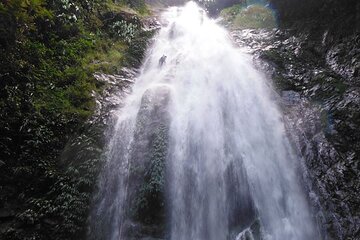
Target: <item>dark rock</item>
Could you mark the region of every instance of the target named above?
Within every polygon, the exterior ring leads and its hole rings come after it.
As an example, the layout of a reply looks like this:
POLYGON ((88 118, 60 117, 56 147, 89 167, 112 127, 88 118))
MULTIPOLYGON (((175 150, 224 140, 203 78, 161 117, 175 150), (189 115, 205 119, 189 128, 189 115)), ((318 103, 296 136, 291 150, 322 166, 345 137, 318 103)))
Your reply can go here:
POLYGON ((230 231, 234 239, 237 234, 252 225, 252 223, 256 222, 257 216, 256 210, 253 201, 248 184, 247 176, 241 159, 237 159, 237 161, 233 161, 228 167, 226 171, 226 182, 227 190, 226 188, 227 197, 229 200, 228 209, 229 207, 229 225, 230 231))
POLYGON ((15 217, 15 212, 13 210, 9 209, 2 208, 4 209, 0 209, 0 219, 6 219, 15 217))
POLYGON ((123 225, 125 238, 130 239, 143 239, 156 240, 165 239, 161 236, 164 236, 164 229, 160 229, 158 225, 146 225, 129 221, 125 221, 124 226, 123 225))
POLYGON ((164 226, 165 214, 165 161, 167 153, 168 135, 168 131, 170 122, 167 109, 170 97, 170 89, 165 86, 159 86, 159 87, 149 90, 144 94, 139 112, 137 116, 137 121, 135 133, 134 142, 131 148, 131 163, 132 169, 130 172, 128 197, 133 200, 130 205, 131 213, 134 219, 146 225, 150 224, 157 225, 160 229, 164 226))
POLYGON ((11 223, 7 222, 3 223, 0 223, 0 234, 2 234, 6 232, 10 229, 11 225, 11 223))
POLYGON ((282 98, 285 105, 295 105, 299 103, 300 103, 300 94, 298 92, 292 91, 282 91, 282 98))
POLYGON ((284 119, 287 131, 295 147, 301 156, 304 173, 304 178, 317 219, 323 226, 323 236, 327 235, 331 239, 358 239, 360 226, 360 199, 358 195, 360 188, 359 180, 360 176, 359 162, 360 154, 360 94, 358 73, 360 58, 358 50, 360 46, 357 34, 343 36, 341 40, 332 32, 319 28, 315 31, 311 28, 302 26, 291 30, 257 31, 250 30, 234 31, 232 35, 235 41, 248 52, 253 53, 255 62, 258 67, 272 77, 275 90, 282 96, 284 101, 278 101, 284 112, 284 119), (294 100, 291 96, 294 92, 294 100))
POLYGON ((58 223, 58 222, 52 219, 47 218, 43 219, 43 221, 44 223, 52 226, 56 226, 58 223))

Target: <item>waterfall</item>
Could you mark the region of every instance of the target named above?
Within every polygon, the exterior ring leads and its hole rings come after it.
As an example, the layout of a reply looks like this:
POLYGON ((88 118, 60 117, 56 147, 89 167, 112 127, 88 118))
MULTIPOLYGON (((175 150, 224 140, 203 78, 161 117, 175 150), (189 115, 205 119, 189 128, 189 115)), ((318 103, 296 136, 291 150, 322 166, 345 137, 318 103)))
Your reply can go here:
POLYGON ((107 161, 101 174, 97 193, 92 210, 89 239, 149 239, 144 236, 177 240, 243 240, 248 239, 263 240, 315 240, 320 239, 307 197, 298 173, 298 157, 293 151, 286 136, 281 114, 277 107, 265 75, 254 68, 251 57, 234 46, 227 32, 194 3, 190 2, 183 7, 169 8, 162 16, 163 25, 149 51, 137 80, 123 107, 117 112, 117 122, 111 135, 106 154, 107 161))

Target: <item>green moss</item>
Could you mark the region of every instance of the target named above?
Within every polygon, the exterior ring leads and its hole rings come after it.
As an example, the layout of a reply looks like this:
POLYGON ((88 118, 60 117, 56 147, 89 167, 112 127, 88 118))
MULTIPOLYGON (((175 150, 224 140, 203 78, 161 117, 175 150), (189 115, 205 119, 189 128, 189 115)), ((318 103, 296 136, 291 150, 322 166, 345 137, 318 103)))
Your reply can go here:
POLYGON ((240 29, 255 28, 253 29, 264 28, 272 28, 276 27, 276 20, 273 12, 269 9, 262 5, 258 5, 254 4, 247 7, 239 4, 232 7, 225 9, 221 12, 221 16, 223 17, 225 24, 230 23, 231 28, 240 29))
POLYGON ((284 66, 284 60, 286 60, 286 57, 282 56, 282 54, 280 54, 278 50, 274 49, 271 49, 263 52, 261 57, 266 60, 271 62, 277 65, 279 68, 283 68, 284 66))
POLYGON ((110 73, 114 73, 118 72, 125 63, 126 60, 124 56, 128 48, 128 47, 124 42, 120 41, 114 41, 110 39, 104 39, 98 38, 95 42, 95 46, 92 51, 87 54, 84 59, 84 65, 89 72, 95 72, 100 71, 110 73))
POLYGON ((237 14, 245 8, 245 6, 241 4, 237 4, 231 7, 227 8, 226 8, 221 11, 220 16, 226 18, 224 19, 233 20, 236 16, 237 14))
POLYGON ((313 86, 319 86, 317 87, 316 87, 313 93, 314 97, 313 100, 320 101, 322 102, 331 98, 341 96, 345 93, 349 86, 340 79, 325 73, 317 76, 309 83, 310 87, 309 88, 313 86))
POLYGON ((143 0, 120 0, 120 1, 115 3, 115 2, 111 0, 107 0, 109 1, 106 1, 106 5, 107 9, 113 12, 125 12, 130 14, 134 14, 142 16, 150 15, 150 11, 147 6, 144 2, 143 0))
POLYGON ((297 91, 298 89, 295 84, 294 84, 292 79, 287 79, 281 76, 276 76, 272 78, 276 89, 281 91, 288 90, 292 90, 297 91))
POLYGON ((168 129, 164 126, 160 126, 154 135, 151 146, 150 166, 145 175, 145 180, 142 186, 139 190, 132 210, 132 214, 135 219, 144 223, 149 224, 155 224, 163 222, 165 206, 164 198, 165 182, 165 168, 168 145, 168 129))
POLYGON ((89 155, 82 156, 80 151, 65 165, 59 161, 60 155, 69 139, 83 131, 86 120, 93 114, 95 107, 94 92, 101 92, 102 85, 93 76, 94 72, 101 71, 108 73, 117 73, 121 67, 141 61, 148 38, 147 32, 143 34, 138 24, 136 33, 131 41, 124 39, 120 33, 115 39, 102 15, 110 9, 101 1, 61 1, 33 0, 27 1, 17 0, 0 3, 0 117, 1 132, 0 157, 4 163, 0 167, 0 186, 7 191, 0 191, 0 207, 7 205, 15 205, 16 217, 8 222, 11 227, 0 233, 0 239, 80 239, 84 236, 88 207, 100 160, 99 148, 94 148, 94 142, 86 140, 90 145, 84 147, 89 155), (135 45, 141 41, 141 50, 135 45), (82 160, 75 164, 75 160, 82 160))

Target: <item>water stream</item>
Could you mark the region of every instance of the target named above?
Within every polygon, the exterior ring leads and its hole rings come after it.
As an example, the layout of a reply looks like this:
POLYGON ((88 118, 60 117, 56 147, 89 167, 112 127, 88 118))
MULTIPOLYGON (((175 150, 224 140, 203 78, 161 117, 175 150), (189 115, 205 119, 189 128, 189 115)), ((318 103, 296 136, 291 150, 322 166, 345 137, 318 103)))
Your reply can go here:
MULTIPOLYGON (((233 45, 228 32, 211 19, 194 3, 190 2, 184 7, 169 8, 162 16, 163 26, 152 45, 136 82, 123 107, 117 112, 117 122, 108 145, 106 155, 107 163, 100 177, 99 188, 91 218, 89 238, 110 240, 129 239, 148 239, 134 236, 136 218, 132 213, 136 207, 141 207, 143 213, 162 221, 166 239, 179 240, 243 240, 250 239, 261 240, 316 240, 320 239, 298 172, 298 158, 292 150, 286 135, 281 114, 276 105, 266 77, 254 68, 251 57, 233 45), (152 205, 146 207, 136 200, 139 194, 152 205), (164 209, 162 213, 151 213, 155 209, 164 209), (144 181, 150 185, 143 188, 139 188, 144 181), (145 195, 148 188, 151 195, 145 195)), ((153 225, 152 219, 148 219, 147 224, 153 225)))

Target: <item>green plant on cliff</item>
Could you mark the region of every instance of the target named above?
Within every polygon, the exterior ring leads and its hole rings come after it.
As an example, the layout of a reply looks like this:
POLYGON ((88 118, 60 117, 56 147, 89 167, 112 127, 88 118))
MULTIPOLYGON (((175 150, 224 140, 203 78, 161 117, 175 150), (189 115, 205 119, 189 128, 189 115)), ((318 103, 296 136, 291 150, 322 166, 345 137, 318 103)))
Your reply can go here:
POLYGON ((260 28, 272 28, 276 27, 276 20, 274 14, 271 9, 269 9, 263 5, 258 4, 246 5, 238 4, 231 7, 224 9, 220 14, 223 19, 224 23, 229 25, 232 28, 238 29, 255 28, 255 29, 260 28))
MULTIPOLYGON (((111 24, 103 17, 108 13, 122 17, 123 4, 115 11, 108 8, 108 2, 99 1, 63 0, 59 1, 45 0, 14 0, 0 2, 0 123, 0 209, 10 213, 8 217, 0 220, 7 227, 0 230, 0 239, 79 239, 84 236, 85 225, 92 187, 96 176, 99 159, 99 150, 89 149, 94 155, 77 164, 64 165, 60 163, 60 153, 71 136, 82 131, 83 124, 93 113, 95 106, 93 93, 101 91, 103 84, 95 80, 93 76, 94 71, 117 72, 121 66, 138 63, 145 50, 145 44, 140 49, 135 49, 132 44, 139 41, 144 43, 150 35, 142 32, 139 21, 135 23, 127 18, 123 19, 123 24, 132 27, 130 31, 120 28, 116 37, 109 31, 111 24)), ((145 7, 139 1, 136 6, 140 9, 145 7)))
POLYGON ((150 165, 145 175, 145 180, 142 186, 137 195, 134 205, 133 214, 136 219, 141 221, 147 224, 155 224, 163 221, 163 217, 165 205, 164 201, 165 177, 165 163, 167 154, 168 142, 168 130, 166 126, 160 126, 157 130, 153 137, 151 147, 150 165))

